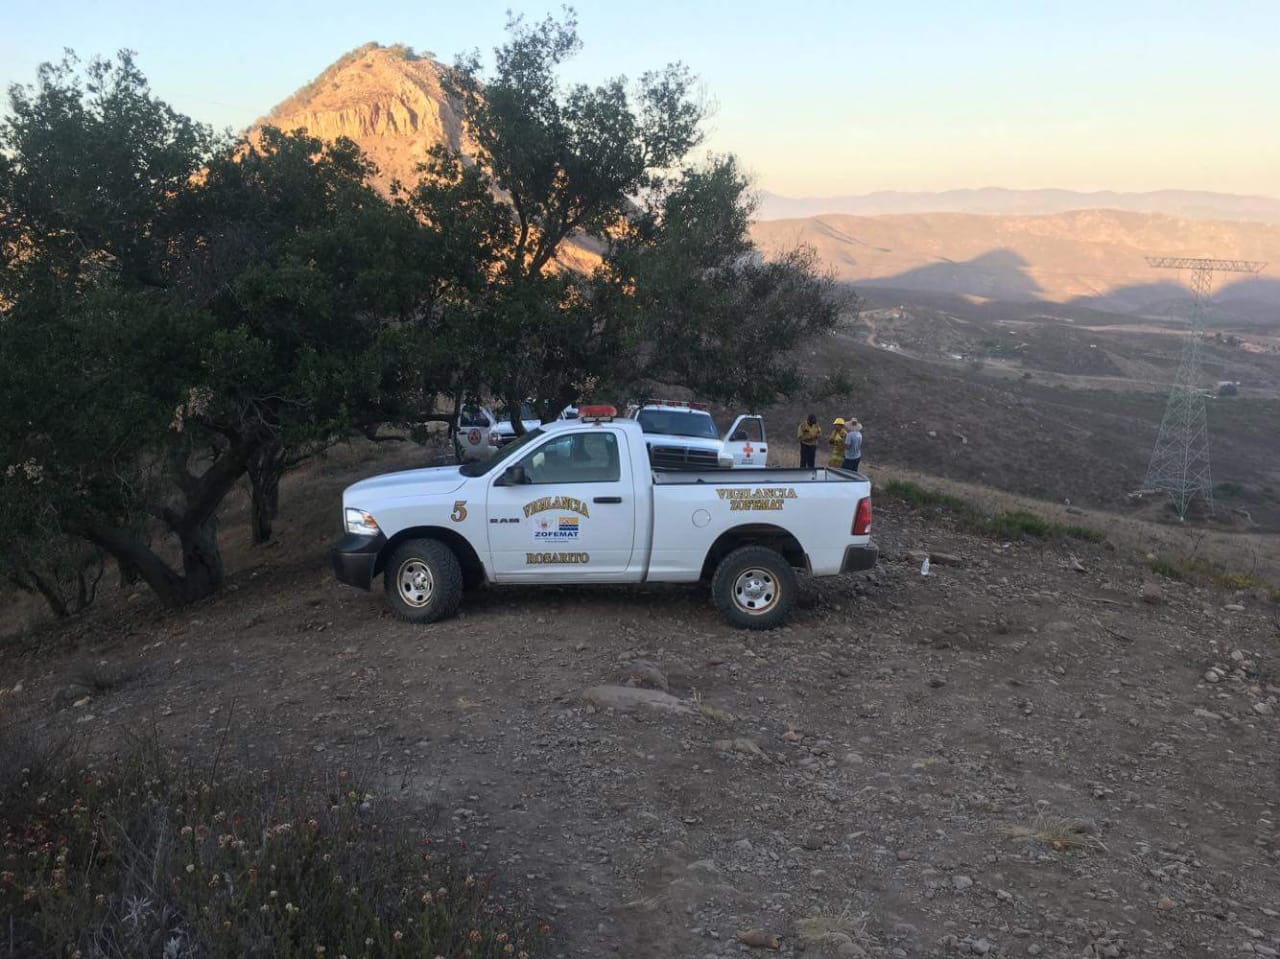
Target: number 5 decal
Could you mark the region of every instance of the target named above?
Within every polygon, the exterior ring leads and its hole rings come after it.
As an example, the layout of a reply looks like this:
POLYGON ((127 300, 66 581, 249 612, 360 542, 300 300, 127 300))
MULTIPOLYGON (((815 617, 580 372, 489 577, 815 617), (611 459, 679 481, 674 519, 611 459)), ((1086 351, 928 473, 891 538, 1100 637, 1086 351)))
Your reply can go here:
POLYGON ((451 520, 456 523, 464 521, 467 518, 468 512, 466 508, 466 501, 455 501, 452 512, 450 516, 451 520))

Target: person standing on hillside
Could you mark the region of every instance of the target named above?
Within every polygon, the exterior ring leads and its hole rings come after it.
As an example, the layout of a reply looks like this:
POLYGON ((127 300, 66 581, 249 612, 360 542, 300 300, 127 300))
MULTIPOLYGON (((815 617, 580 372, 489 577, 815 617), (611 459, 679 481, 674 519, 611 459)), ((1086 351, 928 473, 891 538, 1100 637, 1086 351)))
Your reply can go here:
POLYGON ((822 437, 822 431, 814 414, 810 413, 798 428, 797 434, 800 446, 800 468, 805 469, 815 469, 817 446, 822 437))
POLYGON ((856 417, 851 417, 848 426, 844 442, 843 468, 856 472, 859 468, 862 455, 862 446, 863 442, 862 425, 856 417))
POLYGON ((830 453, 828 463, 829 467, 839 467, 843 466, 845 437, 846 437, 845 420, 841 417, 837 417, 833 422, 833 429, 828 439, 830 453))

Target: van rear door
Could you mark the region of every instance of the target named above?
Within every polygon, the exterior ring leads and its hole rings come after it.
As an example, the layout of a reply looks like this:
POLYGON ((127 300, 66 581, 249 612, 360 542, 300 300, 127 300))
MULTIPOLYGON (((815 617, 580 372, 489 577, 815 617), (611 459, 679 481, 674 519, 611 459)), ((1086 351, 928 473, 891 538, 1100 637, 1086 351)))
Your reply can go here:
POLYGON ((764 422, 760 415, 744 415, 738 417, 725 435, 724 444, 724 451, 733 457, 734 468, 766 467, 768 450, 764 422))

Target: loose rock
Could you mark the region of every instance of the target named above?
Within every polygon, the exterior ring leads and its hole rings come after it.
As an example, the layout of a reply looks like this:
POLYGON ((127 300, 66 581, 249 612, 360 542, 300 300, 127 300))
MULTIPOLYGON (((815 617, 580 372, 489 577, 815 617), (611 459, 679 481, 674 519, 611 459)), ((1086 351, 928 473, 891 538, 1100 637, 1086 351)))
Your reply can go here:
POLYGON ((743 944, 752 948, 763 948, 777 950, 781 948, 781 940, 779 936, 768 933, 761 929, 753 929, 750 930, 736 932, 737 937, 743 944))
POLYGON ((645 689, 633 687, 604 685, 591 687, 584 691, 582 698, 589 704, 601 708, 629 711, 644 707, 679 713, 688 713, 692 710, 687 703, 665 692, 659 690, 645 689))

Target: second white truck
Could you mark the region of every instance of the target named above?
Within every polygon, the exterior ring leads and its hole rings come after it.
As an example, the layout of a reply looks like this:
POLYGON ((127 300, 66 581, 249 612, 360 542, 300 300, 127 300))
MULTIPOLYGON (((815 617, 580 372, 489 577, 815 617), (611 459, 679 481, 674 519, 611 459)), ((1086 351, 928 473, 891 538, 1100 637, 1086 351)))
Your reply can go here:
POLYGON ((366 589, 381 575, 388 603, 403 619, 427 624, 454 613, 467 586, 480 584, 709 582, 713 599, 732 624, 749 629, 772 629, 786 620, 798 596, 797 569, 819 577, 870 569, 878 557, 871 539, 871 483, 858 473, 836 469, 723 469, 660 471, 652 468, 642 425, 607 408, 582 407, 579 419, 541 425, 484 461, 375 476, 346 488, 342 499, 346 536, 331 550, 335 573, 340 582, 366 589))
POLYGON ((651 401, 628 409, 628 416, 640 423, 646 439, 652 465, 659 469, 698 469, 719 467, 724 456, 730 457, 734 469, 764 467, 768 465, 768 450, 763 417, 753 414, 744 414, 737 417, 727 432, 721 436, 707 405, 694 402, 651 401))

